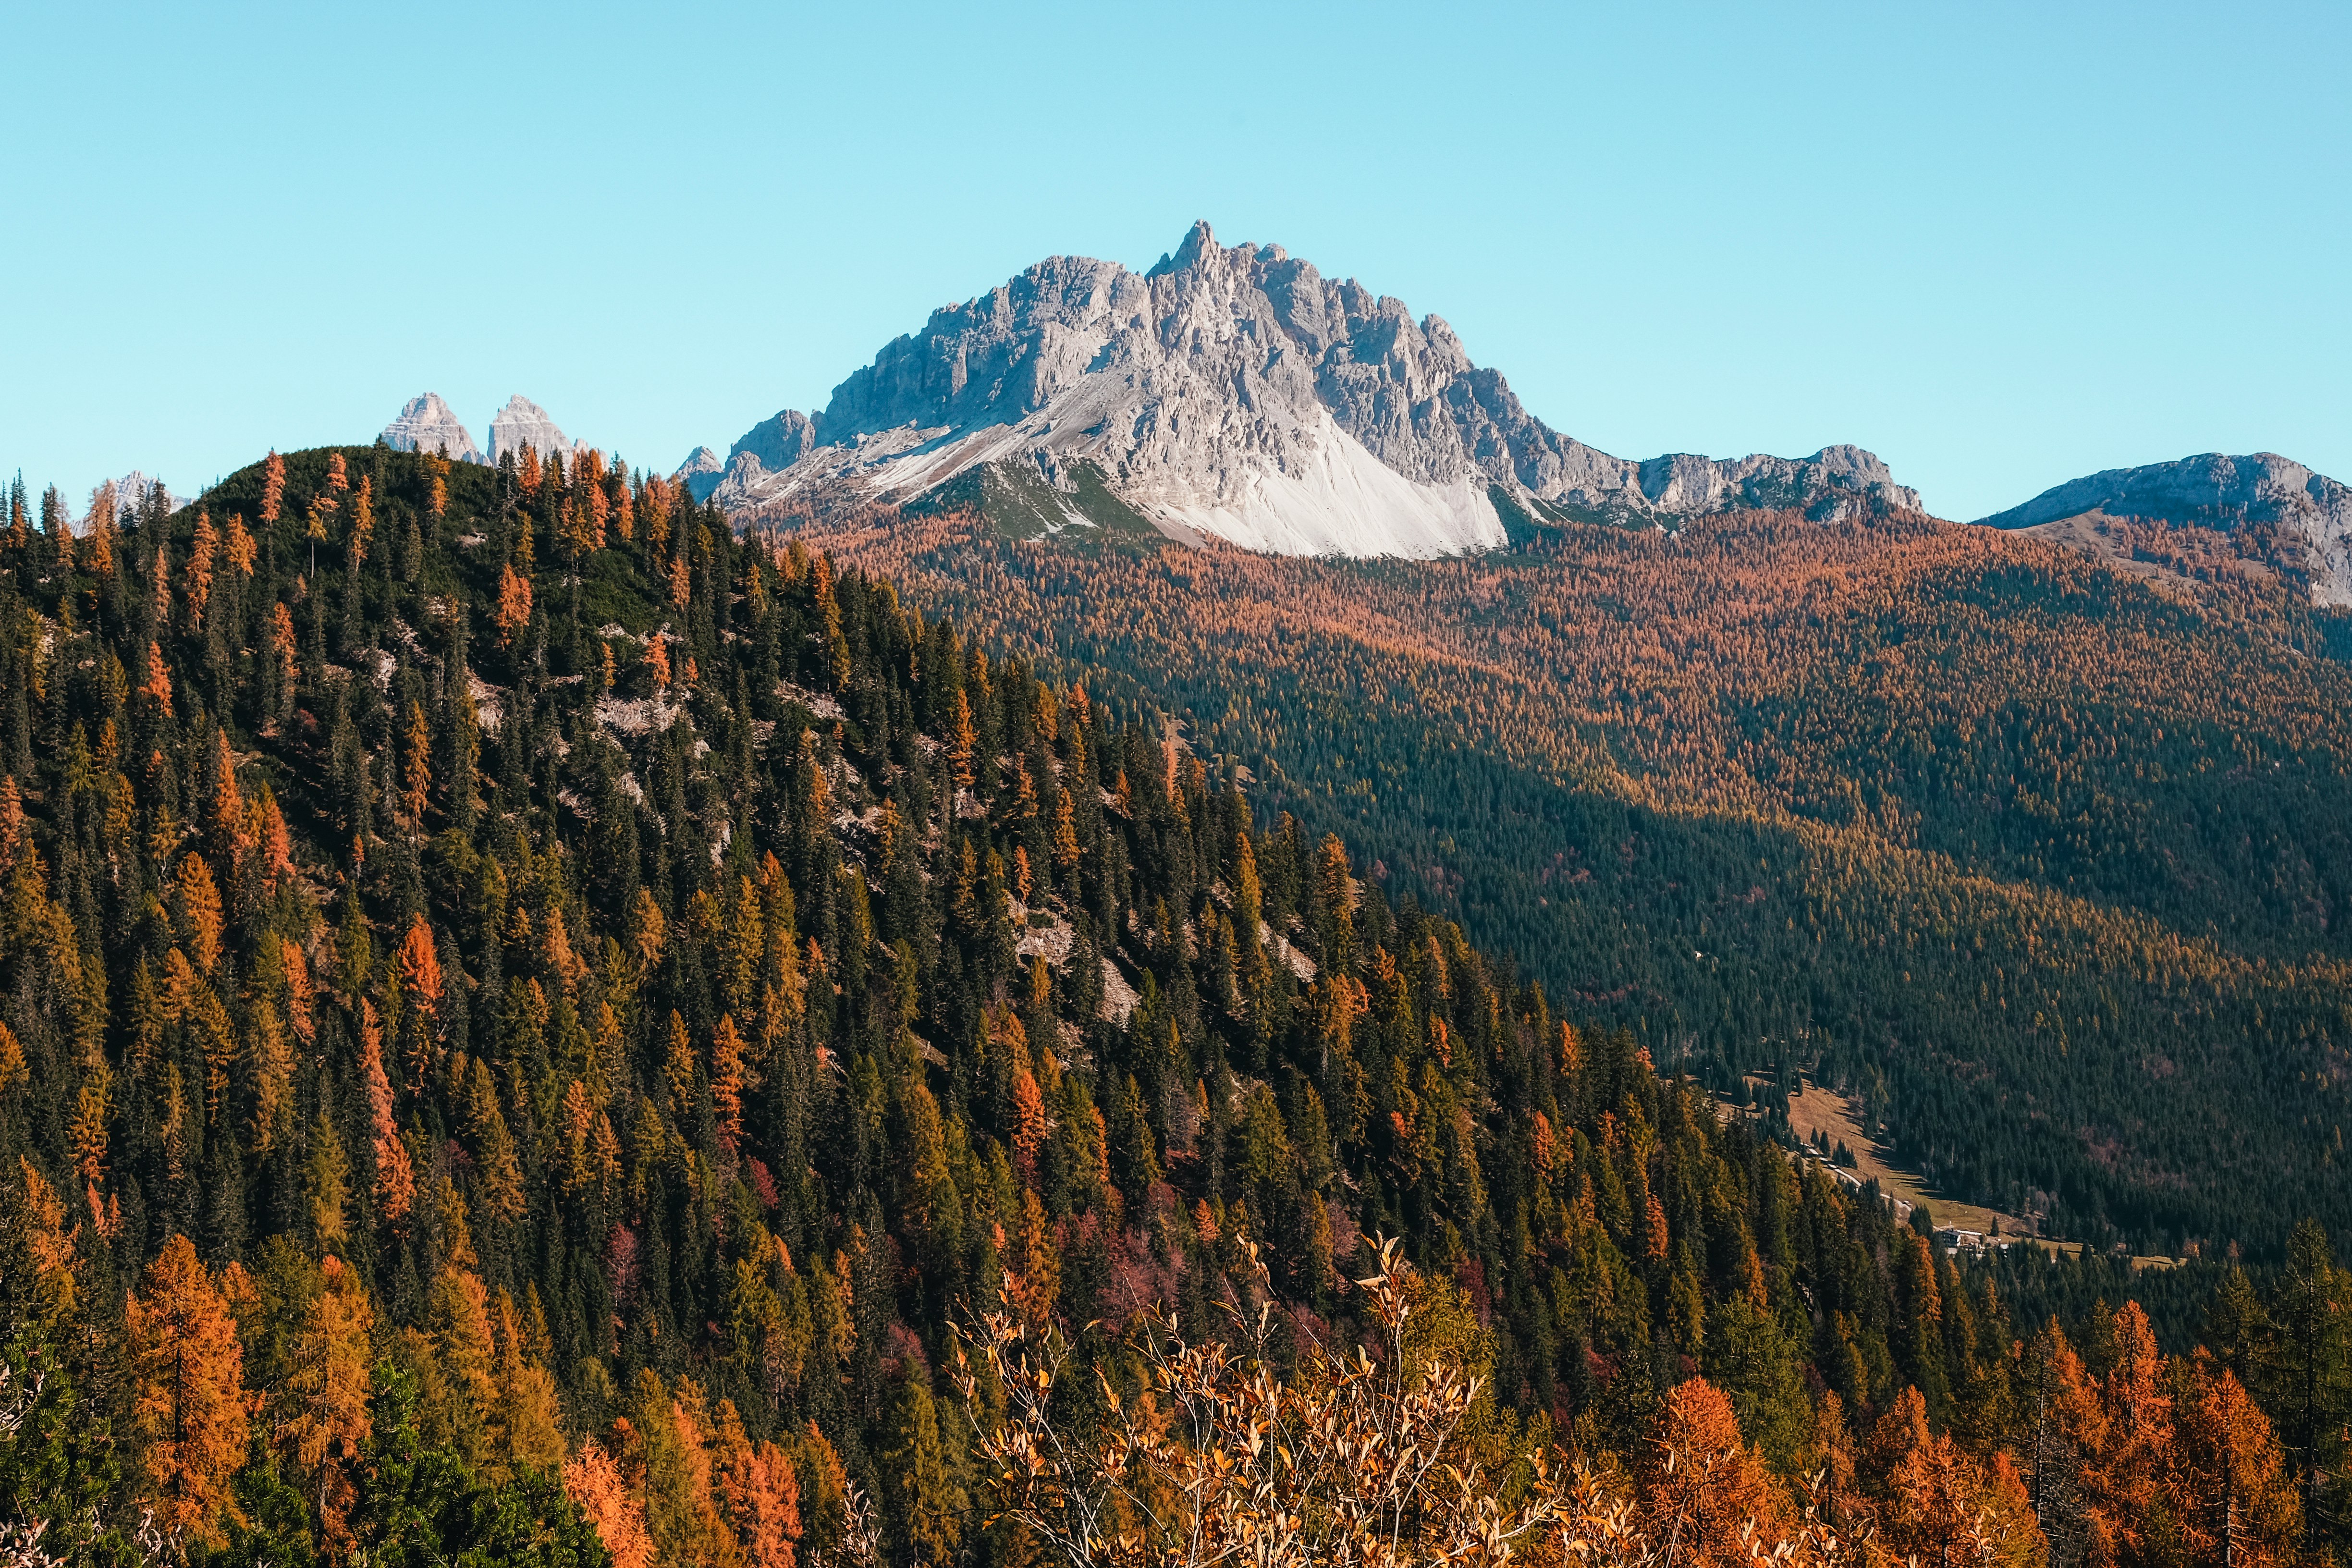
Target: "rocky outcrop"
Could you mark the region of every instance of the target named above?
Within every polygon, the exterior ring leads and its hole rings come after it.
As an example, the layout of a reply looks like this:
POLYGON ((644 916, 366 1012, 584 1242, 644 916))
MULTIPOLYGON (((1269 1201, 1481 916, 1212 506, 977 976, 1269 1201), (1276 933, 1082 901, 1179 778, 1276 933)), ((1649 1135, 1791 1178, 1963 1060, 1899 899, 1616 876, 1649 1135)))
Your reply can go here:
POLYGON ((696 448, 672 475, 673 480, 686 485, 689 492, 698 502, 705 501, 717 488, 725 471, 725 463, 710 447, 703 446, 696 448))
POLYGON ((479 463, 488 461, 467 431, 439 395, 428 392, 404 405, 399 416, 382 431, 382 438, 395 450, 437 452, 454 460, 479 463))
POLYGON ((88 534, 101 503, 110 508, 111 525, 117 528, 137 528, 151 513, 167 517, 187 504, 188 499, 172 493, 159 479, 135 468, 93 490, 89 510, 74 528, 76 532, 88 534))
POLYGON ((1034 477, 1072 493, 1080 467, 1100 474, 1123 503, 1177 538, 1212 536, 1255 549, 1294 553, 1437 555, 1500 545, 1507 536, 1495 491, 1530 514, 1586 513, 1631 520, 1669 519, 1740 507, 1794 506, 1826 518, 1863 506, 1919 506, 1871 454, 1839 446, 1806 458, 1618 459, 1556 433, 1526 412, 1498 373, 1475 367, 1448 325, 1353 283, 1330 281, 1276 246, 1219 247, 1204 223, 1146 274, 1084 258, 1052 258, 968 304, 941 310, 842 384, 814 421, 787 410, 737 441, 715 496, 740 518, 793 505, 807 491, 848 487, 905 501, 982 464, 1034 477))
POLYGON ((813 421, 796 411, 786 408, 753 428, 731 446, 729 459, 746 453, 755 457, 765 470, 777 473, 793 466, 809 454, 817 446, 813 421))
POLYGON ((2124 521, 2209 529, 2230 534, 2265 526, 2281 557, 2275 563, 2308 579, 2314 603, 2327 606, 2352 606, 2352 489, 2278 454, 2258 453, 2245 456, 2206 454, 2161 464, 2103 471, 2054 487, 2021 505, 1980 520, 1985 526, 2016 530, 2058 523, 2095 514, 2124 521))
POLYGON ((496 463, 510 451, 518 453, 527 446, 535 449, 542 458, 552 456, 572 457, 575 447, 541 406, 518 394, 492 419, 489 427, 489 461, 496 463))
POLYGON ((188 504, 188 498, 173 494, 161 480, 134 468, 115 481, 119 511, 135 510, 143 517, 160 507, 162 515, 168 516, 188 504), (163 490, 160 498, 155 494, 159 488, 163 490))

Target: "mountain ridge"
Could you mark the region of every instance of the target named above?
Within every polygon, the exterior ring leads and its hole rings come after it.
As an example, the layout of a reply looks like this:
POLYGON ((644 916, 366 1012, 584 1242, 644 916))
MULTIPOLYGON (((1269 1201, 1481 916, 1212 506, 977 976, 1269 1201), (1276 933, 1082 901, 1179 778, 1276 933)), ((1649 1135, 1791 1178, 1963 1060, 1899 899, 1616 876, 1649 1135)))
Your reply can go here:
MULTIPOLYGON (((966 304, 942 308, 842 382, 814 417, 784 409, 736 441, 710 493, 739 523, 788 514, 831 492, 907 502, 981 465, 1031 468, 1065 497, 1077 493, 1071 465, 1094 463, 1119 500, 1174 538, 1213 538, 1276 553, 1433 556, 1499 547, 1507 532, 1491 489, 1539 518, 1598 514, 1652 522, 1727 510, 1794 506, 1822 521, 1869 506, 1923 510, 1879 458, 1857 447, 1832 444, 1804 458, 1615 458, 1553 430, 1527 412, 1498 371, 1475 365, 1442 316, 1414 317, 1401 300, 1328 279, 1277 245, 1221 247, 1204 221, 1147 273, 1084 257, 1051 257, 966 304)), ((1073 505, 1066 522, 1093 522, 1073 505)))
POLYGON ((437 393, 427 391, 408 401, 378 437, 397 451, 439 451, 453 460, 494 466, 506 455, 530 446, 542 457, 575 457, 590 449, 589 442, 569 438, 542 406, 517 393, 488 421, 487 447, 477 445, 468 428, 437 393))
POLYGON ((2268 537, 2247 541, 2271 563, 2308 578, 2314 605, 2332 608, 2352 607, 2352 489, 2275 452, 2232 456, 2216 452, 2195 455, 2162 463, 2104 470, 2054 486, 2026 502, 1979 520, 1979 525, 2007 530, 2047 527, 2089 518, 2173 529, 2201 529, 2233 536, 2262 529, 2268 537))

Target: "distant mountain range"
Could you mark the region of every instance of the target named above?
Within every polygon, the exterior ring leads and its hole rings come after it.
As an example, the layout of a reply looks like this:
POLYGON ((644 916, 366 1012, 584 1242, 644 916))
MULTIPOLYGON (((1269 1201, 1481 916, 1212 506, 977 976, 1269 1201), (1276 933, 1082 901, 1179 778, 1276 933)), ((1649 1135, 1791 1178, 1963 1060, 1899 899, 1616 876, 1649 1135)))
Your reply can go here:
POLYGON ((465 426, 437 394, 427 392, 410 401, 381 435, 394 449, 437 451, 454 460, 495 464, 505 453, 532 447, 543 457, 586 450, 587 443, 570 440, 541 406, 518 394, 492 417, 488 427, 489 444, 487 451, 477 446, 465 426))
POLYGON ((2314 604, 2333 607, 2352 606, 2352 489, 2275 453, 2233 457, 2210 453, 2156 465, 2103 471, 2054 487, 2026 503, 1979 521, 2001 529, 2031 529, 2099 554, 2116 553, 2113 524, 2204 530, 2232 536, 2251 547, 2254 557, 2308 580, 2314 604))
POLYGON ((896 502, 997 497, 1044 531, 1137 521, 1180 539, 1214 539, 1276 553, 1429 557, 1501 546, 1514 524, 1590 517, 1665 521, 1734 507, 1793 507, 1826 518, 1868 504, 1916 510, 1920 501, 1871 453, 1838 445, 1802 458, 1614 458, 1558 433, 1526 411, 1498 372, 1475 367, 1449 325, 1351 281, 1330 280, 1276 245, 1220 247, 1204 222, 1147 274, 1083 257, 1053 257, 967 304, 942 309, 841 384, 820 414, 783 411, 744 434, 718 468, 707 447, 689 459, 689 480, 740 520, 786 514, 845 497, 896 502))
MULTIPOLYGON (((942 308, 838 385, 822 411, 780 410, 720 451, 698 446, 674 476, 744 525, 887 505, 911 510, 973 507, 1021 537, 1108 528, 1297 555, 1435 557, 1496 548, 1543 526, 1581 521, 1668 527, 1710 513, 1793 510, 1815 521, 1926 510, 1874 454, 1836 444, 1802 458, 1613 457, 1556 431, 1525 409, 1499 372, 1475 365, 1448 323, 1349 280, 1333 280, 1276 245, 1221 247, 1202 222, 1147 273, 1083 257, 1052 257, 967 303, 942 308)), ((2151 527, 2228 535, 2235 552, 2307 584, 2315 605, 2352 607, 2352 490, 2297 463, 2266 454, 2199 457, 2077 479, 1981 522, 2002 529, 2029 528, 2109 560, 2145 557, 2151 527)), ((485 450, 437 395, 412 400, 383 434, 391 446, 486 463, 529 445, 544 455, 581 450, 539 405, 517 395, 492 420, 485 450)))

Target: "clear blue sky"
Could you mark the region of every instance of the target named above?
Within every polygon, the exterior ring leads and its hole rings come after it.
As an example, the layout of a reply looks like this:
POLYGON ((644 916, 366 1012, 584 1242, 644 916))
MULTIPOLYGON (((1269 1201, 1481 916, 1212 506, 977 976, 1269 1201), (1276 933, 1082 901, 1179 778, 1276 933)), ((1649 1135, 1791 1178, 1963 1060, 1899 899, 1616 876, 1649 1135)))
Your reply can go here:
POLYGON ((37 0, 0 26, 0 188, 8 205, 0 260, 0 466, 74 491, 137 465, 186 491, 268 448, 370 438, 412 394, 439 390, 477 434, 510 392, 541 401, 568 431, 663 469, 785 405, 810 408, 889 338, 1055 251, 1150 264, 1202 216, 1227 241, 1270 241, 1448 321, 1553 426, 1618 455, 1806 453, 1834 440, 1872 447, 1942 514, 1970 519, 2086 471, 2210 450, 2275 449, 2352 480, 2351 6, 1998 5, 1573 9, 1559 5, 629 6, 100 6, 37 0))

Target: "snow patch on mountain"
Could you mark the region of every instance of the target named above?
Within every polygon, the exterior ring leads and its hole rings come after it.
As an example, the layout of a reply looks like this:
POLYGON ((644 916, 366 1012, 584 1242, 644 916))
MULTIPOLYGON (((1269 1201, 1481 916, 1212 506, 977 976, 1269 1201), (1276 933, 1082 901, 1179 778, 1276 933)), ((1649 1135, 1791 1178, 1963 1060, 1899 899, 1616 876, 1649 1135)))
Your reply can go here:
POLYGON ((1093 463, 1121 500, 1175 537, 1209 535, 1248 548, 1293 553, 1433 556, 1491 548, 1506 539, 1490 486, 1535 513, 1559 507, 1639 520, 1747 507, 1798 507, 1822 518, 1870 505, 1919 506, 1872 454, 1837 446, 1800 460, 1759 456, 1726 463, 1681 455, 1635 464, 1558 435, 1525 411, 1499 374, 1474 366, 1449 325, 1349 282, 1332 282, 1277 246, 1220 247, 1202 223, 1146 275, 1088 258, 1053 257, 973 301, 937 310, 921 331, 897 340, 842 384, 814 419, 786 410, 736 441, 713 494, 740 521, 785 512, 826 489, 905 501, 979 464, 1025 465, 1066 492, 1074 463, 1093 463))
POLYGON ((1160 498, 1146 486, 1132 495, 1166 524, 1187 527, 1255 552, 1296 555, 1434 557, 1502 546, 1507 541, 1505 526, 1484 486, 1466 479, 1442 484, 1415 483, 1387 466, 1324 412, 1306 452, 1303 471, 1246 470, 1236 495, 1209 501, 1173 492, 1160 498))

